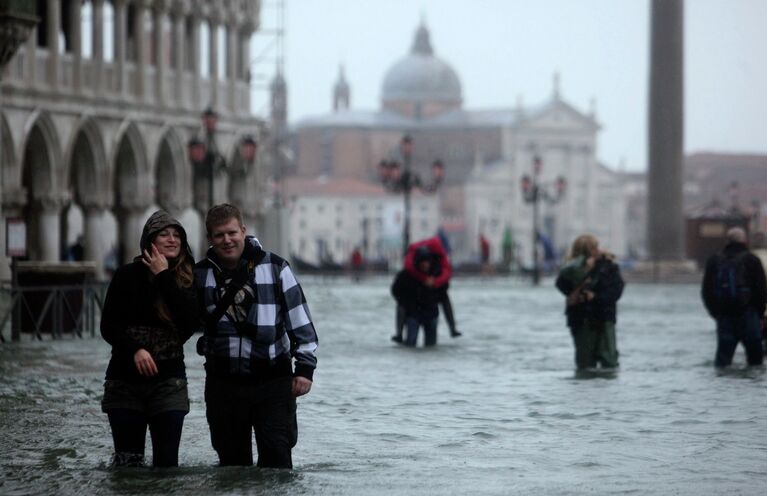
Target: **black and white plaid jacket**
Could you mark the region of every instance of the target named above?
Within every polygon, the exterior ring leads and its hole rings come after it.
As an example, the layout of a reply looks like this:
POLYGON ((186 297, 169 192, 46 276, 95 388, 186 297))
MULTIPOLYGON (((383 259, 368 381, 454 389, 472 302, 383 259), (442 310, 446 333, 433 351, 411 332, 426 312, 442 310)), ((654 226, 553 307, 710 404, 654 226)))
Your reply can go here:
MULTIPOLYGON (((236 375, 259 374, 278 364, 290 363, 291 359, 295 359, 295 375, 312 379, 317 360, 315 354, 318 340, 303 292, 293 274, 287 261, 272 253, 264 251, 256 238, 248 236, 245 241, 245 247, 237 270, 248 271, 246 282, 238 291, 232 304, 214 325, 203 323, 203 334, 198 344, 198 352, 206 356, 206 369, 208 373, 236 375)), ((210 249, 205 260, 198 263, 195 268, 195 284, 204 309, 201 316, 204 323, 214 313, 220 299, 225 295, 228 285, 234 278, 221 268, 214 252, 210 249)))

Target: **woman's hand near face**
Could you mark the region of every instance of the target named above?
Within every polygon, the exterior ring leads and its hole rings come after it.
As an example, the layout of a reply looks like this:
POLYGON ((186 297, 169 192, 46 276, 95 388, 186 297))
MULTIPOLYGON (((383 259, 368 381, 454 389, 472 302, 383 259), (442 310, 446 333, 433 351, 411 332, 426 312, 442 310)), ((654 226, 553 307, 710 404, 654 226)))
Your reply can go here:
POLYGON ((153 243, 150 246, 151 253, 146 250, 143 251, 142 261, 149 269, 155 275, 164 270, 168 269, 169 265, 166 257, 158 251, 157 247, 153 243))
POLYGON ((154 376, 158 374, 158 370, 154 360, 149 352, 142 348, 137 351, 134 355, 134 362, 140 375, 148 377, 154 376))

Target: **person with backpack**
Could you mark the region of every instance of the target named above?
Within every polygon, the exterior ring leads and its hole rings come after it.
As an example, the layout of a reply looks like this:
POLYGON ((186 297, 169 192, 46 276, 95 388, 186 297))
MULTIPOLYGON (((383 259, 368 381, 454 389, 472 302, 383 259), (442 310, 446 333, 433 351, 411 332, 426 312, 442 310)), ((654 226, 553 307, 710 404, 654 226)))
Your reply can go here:
POLYGON ((738 343, 742 343, 746 352, 748 365, 762 365, 763 355, 761 331, 767 302, 767 284, 763 267, 760 260, 748 250, 746 231, 739 227, 728 229, 727 236, 728 242, 722 252, 711 257, 707 262, 701 290, 703 302, 708 313, 717 321, 717 347, 715 359, 715 367, 725 367, 730 365, 738 343))

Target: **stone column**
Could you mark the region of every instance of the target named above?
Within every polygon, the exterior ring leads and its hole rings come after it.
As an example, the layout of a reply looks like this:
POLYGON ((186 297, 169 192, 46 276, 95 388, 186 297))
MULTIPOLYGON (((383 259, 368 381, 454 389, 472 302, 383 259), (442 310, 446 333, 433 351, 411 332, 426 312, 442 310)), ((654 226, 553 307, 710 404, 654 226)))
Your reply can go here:
POLYGON ((103 89, 104 43, 104 0, 92 0, 92 78, 92 87, 95 95, 99 96, 103 89))
POLYGON ((37 27, 34 27, 31 31, 29 37, 26 42, 25 55, 26 59, 25 60, 26 67, 25 68, 25 82, 28 88, 33 88, 36 84, 36 69, 37 65, 36 61, 37 55, 37 27))
POLYGON ((118 234, 123 260, 118 261, 119 264, 124 264, 139 254, 141 233, 146 220, 143 215, 147 207, 135 205, 136 206, 124 207, 119 209, 117 217, 119 221, 119 229, 118 234))
POLYGON ((227 81, 226 81, 228 89, 227 94, 227 104, 230 112, 235 113, 237 108, 236 93, 237 87, 238 49, 239 47, 237 26, 231 21, 227 26, 226 30, 227 42, 227 65, 226 69, 227 81))
MULTIPOLYGON (((240 34, 239 47, 240 45, 239 60, 240 78, 247 83, 250 83, 250 41, 252 32, 248 29, 243 29, 240 34)), ((243 94, 244 101, 241 109, 239 109, 239 113, 249 114, 250 105, 250 89, 248 86, 243 94)))
POLYGON ((103 265, 106 247, 103 243, 103 229, 102 220, 106 205, 102 203, 92 203, 82 206, 84 221, 83 231, 85 248, 84 255, 85 260, 95 261, 96 265, 96 277, 101 281, 104 277, 104 269, 103 265))
POLYGON ((653 0, 651 6, 651 37, 649 111, 648 215, 648 252, 652 262, 681 261, 684 255, 683 208, 682 186, 683 157, 683 0, 653 0))
POLYGON ((73 79, 72 84, 74 93, 80 93, 82 88, 82 35, 81 31, 82 17, 81 1, 74 1, 70 3, 70 24, 69 29, 72 42, 71 44, 73 60, 73 79))
POLYGON ((114 54, 115 76, 115 91, 121 95, 125 95, 126 89, 125 72, 127 35, 126 28, 127 13, 126 0, 114 0, 114 54))
POLYGON ((59 0, 47 0, 47 23, 45 27, 49 54, 48 63, 48 82, 51 87, 57 88, 59 84, 59 76, 60 56, 59 51, 60 47, 59 40, 59 27, 61 23, 61 19, 60 4, 59 0))
POLYGON ((163 31, 163 23, 165 11, 165 6, 161 1, 155 4, 153 11, 153 24, 155 75, 155 102, 159 105, 164 105, 165 101, 165 57, 166 52, 165 39, 163 31))
POLYGON ((60 261, 61 242, 60 221, 61 208, 65 202, 65 198, 53 195, 46 197, 36 199, 37 231, 36 236, 38 245, 40 261, 60 261))
POLYGON ((184 104, 184 84, 185 62, 186 53, 184 49, 186 36, 185 29, 185 17, 183 11, 176 9, 172 12, 173 48, 175 55, 175 89, 174 93, 177 108, 183 108, 184 104))
POLYGON ((201 84, 200 63, 200 47, 201 43, 200 34, 200 25, 201 19, 196 13, 192 13, 191 34, 190 32, 191 42, 191 69, 193 76, 193 85, 192 96, 193 106, 201 106, 200 101, 201 84))
POLYGON ((210 96, 210 100, 208 103, 214 108, 218 108, 218 53, 219 49, 218 34, 219 23, 217 17, 211 17, 209 25, 210 26, 209 33, 209 66, 210 72, 209 76, 210 96))
POLYGON ((146 11, 146 7, 143 1, 139 1, 134 4, 133 34, 136 57, 136 70, 135 74, 136 80, 136 95, 138 100, 142 101, 146 99, 145 77, 147 62, 146 46, 145 41, 144 19, 146 11))

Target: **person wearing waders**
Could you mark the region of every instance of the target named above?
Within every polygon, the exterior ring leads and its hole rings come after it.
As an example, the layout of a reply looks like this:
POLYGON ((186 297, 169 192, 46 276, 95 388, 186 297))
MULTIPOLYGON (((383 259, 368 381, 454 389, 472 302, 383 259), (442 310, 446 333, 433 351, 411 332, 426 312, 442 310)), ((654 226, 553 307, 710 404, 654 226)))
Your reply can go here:
MULTIPOLYGON (((412 347, 416 346, 419 329, 423 326, 425 335, 424 346, 436 346, 437 338, 437 328, 439 291, 433 287, 428 286, 411 275, 407 270, 403 269, 397 274, 391 288, 391 292, 398 305, 403 308, 406 335, 403 344, 412 347)), ((428 274, 432 271, 433 255, 427 246, 422 246, 415 250, 414 259, 415 269, 424 274, 428 274)))
POLYGON ((701 290, 704 305, 710 316, 716 320, 717 346, 715 360, 715 367, 725 367, 730 365, 739 342, 744 345, 748 365, 759 365, 763 364, 762 329, 767 301, 767 285, 765 281, 765 272, 760 260, 748 250, 746 233, 744 229, 736 227, 727 231, 727 243, 722 252, 711 257, 707 262, 701 290))
POLYGON ((114 442, 113 466, 142 466, 144 461, 146 430, 150 432, 154 467, 177 466, 182 428, 189 406, 183 349, 183 345, 199 327, 196 296, 193 285, 193 258, 183 226, 166 212, 159 210, 150 216, 143 229, 140 242, 141 255, 116 271, 108 287, 101 319, 101 335, 113 348, 106 374, 102 409, 108 416, 114 442))
POLYGON ((561 269, 555 285, 566 297, 566 316, 575 347, 575 360, 577 369, 582 370, 599 366, 603 368, 615 368, 619 366, 615 327, 617 318, 617 302, 621 297, 624 285, 618 265, 614 263, 613 256, 605 252, 600 251, 597 238, 590 235, 581 235, 573 242, 567 262, 561 269))
POLYGON ((239 208, 229 204, 213 206, 208 212, 205 221, 210 248, 205 258, 195 266, 195 282, 201 307, 201 317, 204 323, 204 334, 197 342, 197 352, 205 357, 206 382, 205 387, 206 416, 209 425, 212 445, 219 457, 220 465, 253 465, 252 440, 254 432, 258 455, 257 467, 292 468, 292 449, 297 441, 296 398, 308 393, 312 386, 318 340, 304 294, 287 261, 273 253, 264 250, 256 237, 247 236, 239 208))
MULTIPOLYGON (((452 274, 452 268, 446 248, 446 240, 440 235, 410 244, 404 259, 404 268, 408 274, 428 287, 434 288, 438 294, 438 300, 441 307, 450 332, 450 336, 454 338, 461 336, 461 332, 457 330, 452 304, 448 294, 449 285, 452 274), (430 273, 424 273, 417 269, 415 262, 415 253, 422 246, 427 247, 432 257, 430 273)), ((397 305, 397 309, 395 325, 395 333, 391 339, 398 343, 402 343, 405 320, 403 306, 397 305)))

